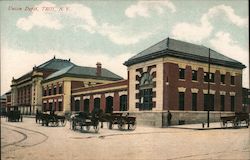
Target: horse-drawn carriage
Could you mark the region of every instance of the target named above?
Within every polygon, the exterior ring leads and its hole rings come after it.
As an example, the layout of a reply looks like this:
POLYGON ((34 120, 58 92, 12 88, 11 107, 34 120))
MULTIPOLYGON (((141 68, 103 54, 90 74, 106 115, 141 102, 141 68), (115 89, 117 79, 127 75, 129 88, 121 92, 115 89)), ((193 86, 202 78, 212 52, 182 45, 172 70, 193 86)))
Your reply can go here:
POLYGON ((20 111, 16 110, 12 110, 14 111, 8 111, 6 115, 6 120, 10 122, 20 122, 18 121, 22 122, 23 120, 23 118, 20 111))
POLYGON ((236 127, 245 126, 248 128, 249 124, 249 114, 247 113, 239 112, 235 112, 234 115, 228 116, 221 116, 221 126, 224 127, 228 127, 229 125, 230 123, 232 127, 236 127))
POLYGON ((134 130, 136 127, 136 117, 131 116, 130 117, 128 113, 125 115, 122 114, 124 113, 105 113, 107 114, 103 114, 100 119, 101 122, 107 122, 108 127, 109 129, 113 129, 115 124, 116 125, 118 126, 118 129, 123 130, 127 129, 130 130, 134 130))
POLYGON ((44 125, 49 126, 55 126, 53 127, 58 126, 65 126, 66 124, 66 120, 65 116, 56 114, 53 112, 48 113, 46 112, 37 112, 36 117, 36 123, 41 123, 43 127, 44 125))
POLYGON ((97 112, 90 113, 82 112, 78 112, 80 113, 73 114, 71 117, 71 125, 70 125, 72 130, 76 130, 76 129, 80 128, 81 131, 85 130, 89 132, 91 125, 96 133, 98 132, 100 127, 99 126, 99 119, 100 114, 97 112))

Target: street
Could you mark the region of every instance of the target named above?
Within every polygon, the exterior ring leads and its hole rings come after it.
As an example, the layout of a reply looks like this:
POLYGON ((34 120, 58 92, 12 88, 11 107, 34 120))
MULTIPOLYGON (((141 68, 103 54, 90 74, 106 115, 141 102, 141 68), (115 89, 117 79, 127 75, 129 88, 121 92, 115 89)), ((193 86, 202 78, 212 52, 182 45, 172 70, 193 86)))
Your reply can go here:
POLYGON ((121 131, 117 129, 117 126, 112 130, 107 129, 107 124, 95 134, 92 128, 88 132, 72 131, 68 121, 65 127, 46 127, 35 123, 35 118, 24 118, 22 122, 6 122, 5 118, 1 118, 1 160, 46 160, 65 160, 102 159, 106 160, 115 159, 148 159, 152 160, 157 159, 239 159, 250 159, 250 155, 249 128, 229 129, 203 130, 198 130, 175 128, 155 128, 139 126, 133 131, 121 131))

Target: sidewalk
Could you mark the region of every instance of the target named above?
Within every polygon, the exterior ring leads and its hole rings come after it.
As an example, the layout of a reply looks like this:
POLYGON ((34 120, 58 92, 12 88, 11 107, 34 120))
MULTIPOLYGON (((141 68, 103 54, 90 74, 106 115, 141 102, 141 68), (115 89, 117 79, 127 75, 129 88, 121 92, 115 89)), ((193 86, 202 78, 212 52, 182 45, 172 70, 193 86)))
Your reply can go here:
MULTIPOLYGON (((207 123, 204 124, 204 129, 203 126, 200 122, 200 124, 194 124, 178 125, 174 125, 168 128, 188 129, 197 130, 210 130, 219 129, 223 129, 236 128, 232 126, 232 124, 228 124, 228 126, 226 127, 222 127, 220 122, 214 122, 209 124, 209 128, 207 127, 207 123)), ((246 127, 245 124, 244 126, 238 127, 237 128, 246 127)))

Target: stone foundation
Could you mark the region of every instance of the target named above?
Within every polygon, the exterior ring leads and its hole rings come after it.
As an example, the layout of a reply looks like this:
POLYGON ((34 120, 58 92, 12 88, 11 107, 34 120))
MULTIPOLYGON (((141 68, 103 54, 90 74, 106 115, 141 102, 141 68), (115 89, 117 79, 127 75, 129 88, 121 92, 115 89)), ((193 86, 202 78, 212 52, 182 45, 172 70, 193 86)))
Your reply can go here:
MULTIPOLYGON (((137 120, 137 125, 149 126, 160 127, 166 127, 167 125, 167 111, 159 112, 145 111, 142 111, 138 112, 130 112, 131 117, 132 116, 136 116, 137 120)), ((171 125, 176 125, 180 124, 181 121, 185 123, 183 124, 189 124, 202 123, 202 122, 206 123, 207 121, 207 111, 170 111, 172 115, 171 125)), ((221 116, 225 116, 234 115, 234 112, 226 112, 210 111, 210 122, 219 122, 221 116)))

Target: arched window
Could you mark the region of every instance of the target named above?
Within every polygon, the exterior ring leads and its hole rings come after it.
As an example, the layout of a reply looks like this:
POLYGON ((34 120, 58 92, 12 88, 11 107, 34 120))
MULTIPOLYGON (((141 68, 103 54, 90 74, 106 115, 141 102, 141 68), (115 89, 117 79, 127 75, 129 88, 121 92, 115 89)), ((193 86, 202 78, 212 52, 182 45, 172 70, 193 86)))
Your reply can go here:
POLYGON ((75 103, 75 111, 80 111, 80 100, 76 100, 75 103))
POLYGON ((108 113, 112 113, 113 111, 113 97, 109 96, 107 97, 106 98, 106 105, 105 112, 108 113))
POLYGON ((85 99, 84 102, 84 112, 90 113, 89 112, 89 99, 85 99))
POLYGON ((140 92, 139 90, 140 96, 140 105, 139 109, 142 110, 152 110, 153 104, 152 100, 153 96, 153 90, 152 92, 153 84, 153 79, 152 75, 149 74, 151 73, 145 72, 145 74, 144 72, 140 81, 140 92))
POLYGON ((95 111, 100 109, 100 98, 95 98, 94 101, 94 109, 95 111))
POLYGON ((127 95, 123 95, 121 96, 120 97, 120 111, 127 111, 128 110, 127 107, 127 95))

